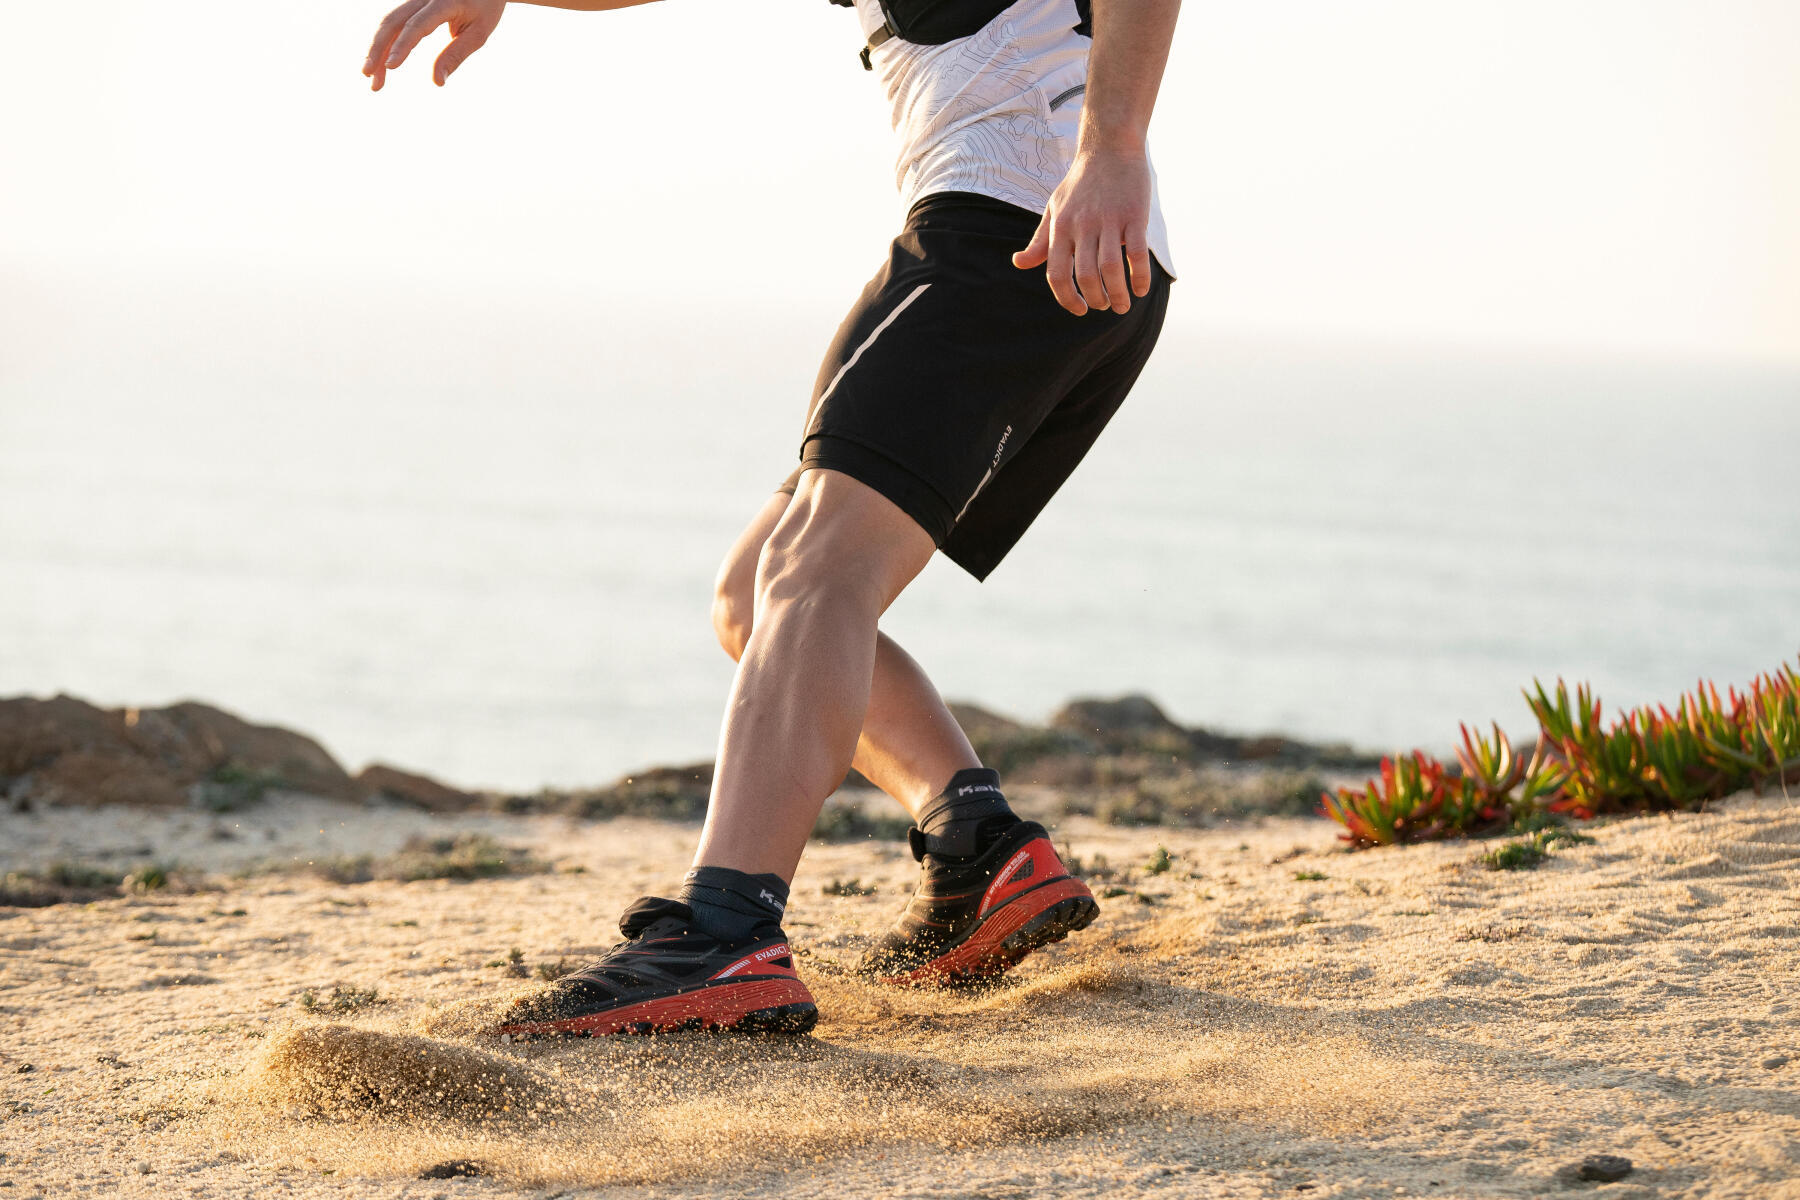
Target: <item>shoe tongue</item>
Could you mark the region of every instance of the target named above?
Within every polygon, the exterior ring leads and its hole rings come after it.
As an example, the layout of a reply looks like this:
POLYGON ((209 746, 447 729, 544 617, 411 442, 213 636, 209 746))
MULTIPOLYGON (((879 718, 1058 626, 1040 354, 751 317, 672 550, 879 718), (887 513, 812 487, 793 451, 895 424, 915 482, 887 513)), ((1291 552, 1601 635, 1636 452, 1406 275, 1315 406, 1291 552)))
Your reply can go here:
POLYGON ((624 910, 619 923, 620 931, 628 938, 636 938, 657 922, 672 919, 678 921, 684 926, 691 926, 694 921, 694 913, 688 905, 679 901, 655 897, 644 897, 637 900, 624 910))

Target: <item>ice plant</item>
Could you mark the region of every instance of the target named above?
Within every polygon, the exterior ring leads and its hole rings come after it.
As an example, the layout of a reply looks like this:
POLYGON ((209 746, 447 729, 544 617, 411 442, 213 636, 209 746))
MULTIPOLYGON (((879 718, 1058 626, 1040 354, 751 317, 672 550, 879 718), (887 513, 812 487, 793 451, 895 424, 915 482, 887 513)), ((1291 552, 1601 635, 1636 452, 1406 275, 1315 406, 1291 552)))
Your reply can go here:
POLYGON ((1759 766, 1766 764, 1765 775, 1772 775, 1784 790, 1789 783, 1800 782, 1800 673, 1785 665, 1776 673, 1761 677, 1752 683, 1746 705, 1762 754, 1759 766))
POLYGON ((1494 736, 1491 742, 1478 731, 1471 731, 1467 725, 1459 725, 1462 743, 1455 753, 1466 776, 1471 777, 1483 793, 1491 797, 1504 797, 1523 780, 1527 764, 1518 758, 1496 721, 1492 726, 1494 736))
POLYGON ((1666 705, 1644 706, 1605 723, 1601 703, 1585 684, 1572 694, 1561 679, 1549 691, 1537 680, 1525 697, 1540 727, 1531 759, 1524 761, 1496 722, 1491 737, 1463 725, 1454 769, 1420 751, 1383 761, 1379 778, 1323 796, 1320 812, 1345 826, 1344 839, 1361 846, 1493 833, 1508 826, 1526 827, 1557 816, 1585 820, 1603 814, 1694 809, 1742 788, 1800 783, 1800 672, 1786 665, 1753 681, 1746 694, 1730 688, 1722 700, 1715 685, 1703 680, 1671 710, 1666 705))
POLYGON ((1340 788, 1336 795, 1325 794, 1322 810, 1346 827, 1348 840, 1364 845, 1430 840, 1461 833, 1485 818, 1491 820, 1501 811, 1485 800, 1474 781, 1451 773, 1439 760, 1416 750, 1409 757, 1382 759, 1379 780, 1370 780, 1365 789, 1340 788))

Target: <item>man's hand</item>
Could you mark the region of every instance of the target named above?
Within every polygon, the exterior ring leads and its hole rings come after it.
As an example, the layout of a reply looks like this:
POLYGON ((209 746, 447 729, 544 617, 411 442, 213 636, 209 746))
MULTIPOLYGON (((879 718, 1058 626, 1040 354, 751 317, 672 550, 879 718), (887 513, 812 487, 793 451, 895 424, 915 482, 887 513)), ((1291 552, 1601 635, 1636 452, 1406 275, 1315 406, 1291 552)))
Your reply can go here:
POLYGON ((1078 317, 1095 308, 1127 313, 1132 295, 1146 296, 1152 281, 1147 237, 1152 191, 1145 139, 1181 0, 1093 0, 1092 42, 1088 56, 1088 75, 1075 156, 1069 171, 1051 198, 1030 245, 1013 257, 1015 266, 1024 270, 1045 264, 1048 283, 1060 305, 1078 317), (1130 268, 1129 290, 1120 247, 1130 268))
POLYGON ((372 90, 381 90, 387 71, 399 67, 418 43, 440 26, 448 24, 453 39, 434 62, 433 81, 440 87, 457 67, 484 44, 497 25, 505 9, 506 0, 409 0, 388 14, 378 27, 362 72, 373 80, 372 90))
POLYGON ((1079 151, 1069 172, 1052 197, 1030 244, 1012 257, 1015 266, 1024 270, 1045 264, 1048 283, 1058 302, 1075 316, 1106 307, 1121 315, 1129 310, 1131 295, 1146 296, 1152 279, 1147 234, 1151 199, 1150 171, 1144 154, 1079 151), (1125 265, 1130 264, 1129 290, 1125 265))

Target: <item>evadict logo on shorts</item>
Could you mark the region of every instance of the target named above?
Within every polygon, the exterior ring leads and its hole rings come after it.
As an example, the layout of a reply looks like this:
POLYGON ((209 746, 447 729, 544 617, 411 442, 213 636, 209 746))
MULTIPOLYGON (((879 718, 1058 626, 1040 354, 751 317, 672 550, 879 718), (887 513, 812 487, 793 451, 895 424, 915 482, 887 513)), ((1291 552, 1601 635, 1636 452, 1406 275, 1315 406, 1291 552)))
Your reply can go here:
POLYGON ((1013 429, 1010 424, 1005 427, 994 454, 991 467, 997 469, 1013 429))
POLYGON ((767 890, 763 888, 759 895, 761 899, 771 905, 779 912, 785 913, 785 907, 784 903, 767 890))
POLYGON ((992 460, 992 464, 955 518, 958 523, 994 476, 1004 452, 1007 443, 1014 428, 1009 423, 1003 431, 992 460))

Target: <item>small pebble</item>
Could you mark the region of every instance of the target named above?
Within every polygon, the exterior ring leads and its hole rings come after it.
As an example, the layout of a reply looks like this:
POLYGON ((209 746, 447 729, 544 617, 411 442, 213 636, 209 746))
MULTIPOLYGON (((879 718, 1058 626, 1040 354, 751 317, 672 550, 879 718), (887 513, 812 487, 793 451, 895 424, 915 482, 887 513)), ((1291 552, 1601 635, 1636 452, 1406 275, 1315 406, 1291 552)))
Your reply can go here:
POLYGON ((1774 1070, 1786 1065, 1790 1060, 1788 1056, 1784 1055, 1775 1055, 1762 1060, 1761 1065, 1764 1069, 1774 1070))
POLYGON ((418 1175, 419 1179, 443 1179, 482 1176, 487 1173, 482 1164, 469 1160, 450 1160, 427 1168, 418 1175))
POLYGON ((140 1160, 135 1164, 135 1168, 138 1173, 146 1175, 152 1173, 153 1169, 152 1165, 147 1161, 140 1160))
POLYGON ((35 1068, 34 1064, 25 1063, 19 1065, 16 1069, 16 1073, 24 1074, 33 1072, 35 1068))
POLYGON ((1592 1155, 1582 1160, 1577 1169, 1578 1178, 1591 1181, 1610 1182, 1620 1180, 1633 1171, 1633 1165, 1629 1159, 1614 1155, 1592 1155))

